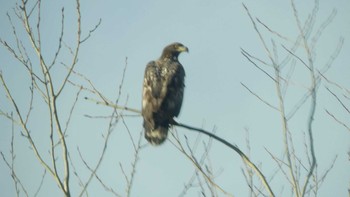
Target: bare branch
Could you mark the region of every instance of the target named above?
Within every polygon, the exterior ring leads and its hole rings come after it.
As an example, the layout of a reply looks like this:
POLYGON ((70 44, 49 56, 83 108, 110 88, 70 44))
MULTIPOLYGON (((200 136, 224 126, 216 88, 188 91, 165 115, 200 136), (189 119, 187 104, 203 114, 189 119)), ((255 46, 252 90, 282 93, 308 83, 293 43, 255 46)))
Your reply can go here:
POLYGON ((79 147, 78 146, 77 150, 79 154, 80 158, 83 162, 85 166, 96 178, 104 188, 106 191, 110 192, 116 196, 122 196, 120 195, 114 191, 111 187, 106 186, 105 184, 99 176, 98 176, 96 171, 89 166, 83 157, 80 151, 79 147))
POLYGON ((283 167, 289 168, 289 164, 285 163, 283 160, 278 158, 274 155, 268 150, 265 147, 265 149, 273 160, 274 160, 277 165, 279 169, 283 174, 288 182, 292 185, 293 185, 293 183, 289 176, 288 175, 288 174, 284 169, 283 167))
MULTIPOLYGON (((33 6, 31 10, 32 11, 29 11, 28 17, 29 19, 31 15, 35 9, 37 7, 40 0, 37 0, 33 6)), ((28 0, 26 0, 26 3, 24 4, 26 4, 28 0)), ((24 8, 25 7, 21 8, 24 9, 24 8)))
MULTIPOLYGON (((40 22, 40 1, 38 7, 39 11, 37 25, 38 37, 38 41, 35 41, 31 26, 29 22, 28 14, 26 8, 26 1, 22 0, 23 22, 31 43, 36 53, 39 60, 42 73, 45 77, 45 86, 48 99, 48 106, 50 113, 51 135, 52 135, 53 124, 55 125, 57 133, 58 134, 62 150, 62 155, 64 170, 64 174, 63 183, 58 176, 56 168, 56 162, 54 156, 54 147, 51 148, 52 160, 54 167, 52 173, 58 184, 63 192, 64 192, 65 196, 70 197, 69 180, 69 169, 68 152, 64 134, 63 133, 57 111, 56 102, 59 94, 55 94, 55 92, 51 75, 42 55, 40 43, 40 28, 39 30, 40 22)), ((79 0, 77 0, 77 4, 78 16, 80 22, 79 0)), ((53 147, 53 141, 51 136, 51 144, 53 147)))
MULTIPOLYGON (((82 74, 77 72, 73 70, 72 69, 72 74, 74 74, 79 77, 81 78, 88 83, 91 87, 92 88, 88 88, 83 86, 79 84, 79 85, 69 80, 68 81, 70 84, 76 87, 80 88, 93 94, 98 96, 99 97, 106 103, 112 103, 113 105, 112 101, 108 100, 94 85, 92 81, 82 74)), ((62 64, 69 70, 70 68, 68 66, 63 63, 62 64)))
POLYGON ((30 96, 29 107, 25 120, 25 124, 27 124, 29 119, 29 117, 31 113, 33 107, 34 93, 34 79, 32 75, 30 90, 30 96))
MULTIPOLYGON (((318 74, 319 73, 321 77, 327 81, 327 83, 331 84, 331 85, 335 86, 346 93, 347 94, 349 94, 350 97, 350 90, 346 88, 345 88, 337 83, 333 81, 332 81, 325 77, 325 75, 323 75, 319 70, 318 74)), ((344 97, 348 99, 350 99, 347 95, 344 94, 343 95, 344 97)))
MULTIPOLYGON (((198 180, 199 178, 198 170, 196 169, 195 169, 191 177, 187 183, 185 184, 184 188, 180 194, 179 196, 185 196, 188 190, 194 185, 193 183, 197 177, 198 180)), ((203 141, 205 151, 203 153, 199 161, 199 165, 201 166, 204 165, 205 160, 208 159, 209 150, 210 150, 212 143, 212 138, 210 138, 208 144, 205 144, 203 141)), ((191 148, 194 150, 192 151, 195 151, 202 135, 199 132, 196 138, 195 147, 191 148)), ((178 137, 175 136, 174 133, 172 133, 177 142, 179 143, 178 137)), ((172 144, 174 145, 173 141, 172 144)), ((199 179, 198 181, 200 181, 199 179)), ((177 132, 176 133, 177 135, 177 132)))
MULTIPOLYGON (((112 114, 112 117, 110 121, 109 128, 108 128, 106 136, 104 138, 104 142, 103 146, 102 151, 96 165, 92 170, 92 167, 90 171, 91 173, 88 179, 84 185, 82 190, 79 195, 80 197, 86 192, 87 188, 89 185, 92 179, 92 178, 96 176, 97 171, 99 168, 104 158, 107 148, 110 137, 112 132, 113 132, 113 128, 114 128, 112 123, 114 119, 112 114)), ((117 118, 116 121, 118 120, 117 118)), ((79 149, 78 151, 80 152, 79 149)), ((114 115, 114 112, 113 113, 114 115)))
POLYGON ((64 33, 64 6, 61 10, 61 32, 59 38, 58 45, 58 49, 57 49, 54 57, 50 65, 48 66, 49 70, 53 67, 56 62, 57 59, 59 54, 62 47, 62 41, 64 33))
POLYGON ((76 96, 73 104, 70 110, 70 111, 65 127, 63 134, 64 132, 64 135, 66 135, 69 124, 71 120, 71 118, 73 114, 73 112, 75 108, 79 98, 80 94, 82 90, 83 89, 79 89, 77 93, 76 92, 76 96))
MULTIPOLYGON (((119 116, 115 116, 118 114, 117 108, 114 107, 113 111, 110 117, 109 124, 108 128, 106 132, 107 133, 105 137, 104 138, 104 142, 102 150, 98 161, 94 169, 91 170, 91 173, 87 181, 84 185, 82 190, 79 195, 79 197, 80 197, 84 194, 92 179, 92 178, 96 176, 97 171, 99 168, 104 158, 107 148, 110 137, 113 131, 115 126, 118 122, 119 120, 119 116)), ((125 62, 124 72, 123 73, 120 85, 119 86, 119 90, 118 94, 115 104, 117 107, 121 94, 122 87, 124 82, 125 72, 126 72, 127 62, 125 62)))
POLYGON ((285 47, 286 46, 282 45, 283 48, 293 56, 299 60, 304 66, 310 70, 311 70, 309 66, 298 56, 293 52, 285 47))
POLYGON ((339 98, 336 94, 331 91, 328 87, 326 87, 327 91, 333 95, 345 110, 350 114, 350 111, 345 105, 339 98))
POLYGON ((16 194, 18 197, 20 192, 18 186, 19 184, 21 187, 21 188, 27 197, 29 196, 28 193, 20 180, 17 176, 14 169, 12 165, 14 165, 12 164, 14 163, 10 164, 5 157, 6 156, 2 153, 4 152, 0 152, 1 155, 3 160, 7 166, 11 171, 11 176, 13 181, 15 185, 16 194))
MULTIPOLYGON (((10 149, 11 157, 11 163, 7 161, 3 152, 0 152, 1 155, 3 160, 7 166, 11 171, 11 176, 15 186, 15 189, 17 197, 21 195, 18 194, 20 194, 19 185, 27 197, 29 196, 27 191, 26 189, 17 175, 15 169, 15 160, 16 158, 14 146, 15 137, 14 132, 14 122, 15 121, 11 121, 11 143, 10 149)), ((13 115, 11 112, 11 119, 13 120, 13 115)))
POLYGON ((135 176, 136 170, 136 166, 139 160, 139 154, 142 148, 141 145, 142 140, 143 136, 142 137, 143 132, 141 131, 139 136, 139 140, 138 141, 137 146, 134 153, 134 159, 132 163, 131 162, 132 167, 132 171, 130 173, 130 178, 127 186, 126 193, 127 195, 125 196, 130 196, 131 191, 132 189, 133 183, 135 176))
POLYGON ((98 23, 97 23, 93 29, 89 30, 89 34, 84 38, 79 42, 82 43, 89 39, 93 32, 101 25, 102 19, 100 18, 98 23))
POLYGON ((266 180, 265 176, 262 173, 255 164, 251 162, 247 156, 236 146, 231 144, 225 140, 209 132, 202 129, 197 128, 185 125, 184 124, 173 121, 173 125, 181 127, 194 131, 200 132, 210 137, 211 137, 225 145, 235 151, 242 159, 257 175, 258 176, 265 187, 270 196, 274 196, 274 194, 271 189, 270 186, 266 180))
POLYGON ((339 55, 344 43, 344 38, 342 37, 340 37, 336 48, 335 47, 334 51, 330 57, 328 61, 320 70, 320 72, 324 74, 324 73, 328 71, 329 67, 330 68, 334 61, 338 56, 339 55))
POLYGON ((249 61, 257 68, 267 75, 267 76, 275 82, 276 82, 276 78, 275 80, 271 75, 261 68, 254 62, 250 59, 250 57, 251 55, 242 49, 242 52, 241 50, 242 55, 246 57, 248 60, 249 61))
POLYGON ((78 0, 76 0, 76 4, 77 20, 77 44, 75 50, 73 54, 74 54, 73 59, 70 66, 69 65, 69 70, 64 79, 61 86, 58 90, 56 96, 58 97, 62 91, 68 81, 69 78, 76 65, 78 60, 78 56, 81 42, 81 20, 80 5, 80 1, 78 0))
POLYGON ((249 17, 251 22, 252 22, 254 28, 260 39, 261 43, 262 43, 266 53, 271 61, 272 63, 273 61, 273 65, 275 65, 274 58, 273 60, 272 54, 268 47, 267 46, 263 37, 261 33, 258 29, 254 19, 253 18, 250 13, 249 10, 243 2, 242 4, 246 11, 249 17))
POLYGON ((267 105, 267 106, 271 107, 271 108, 276 110, 279 111, 279 109, 266 101, 259 96, 251 90, 244 84, 241 82, 241 85, 247 89, 247 90, 261 101, 267 105))
MULTIPOLYGON (((249 190, 250 197, 253 197, 253 193, 256 196, 254 189, 253 178, 253 172, 247 165, 243 165, 245 166, 245 172, 243 168, 242 171, 242 172, 244 176, 248 186, 249 186, 250 192, 249 190)), ((245 128, 246 137, 247 155, 250 159, 251 149, 249 133, 249 129, 247 128, 245 128)))
MULTIPOLYGON (((197 159, 194 158, 192 154, 188 154, 185 150, 181 143, 180 142, 176 137, 173 138, 177 141, 177 146, 175 143, 171 142, 174 146, 186 156, 194 165, 203 176, 211 185, 215 187, 220 191, 227 196, 233 196, 233 195, 227 192, 213 181, 207 174, 202 167, 200 163, 197 162, 197 159)), ((175 125, 178 126, 180 125, 175 125)))
POLYGON ((91 98, 85 97, 85 99, 93 102, 97 104, 99 104, 103 105, 117 109, 122 110, 133 112, 139 114, 141 114, 141 110, 136 109, 125 106, 118 105, 113 103, 108 103, 101 101, 96 100, 91 98))
POLYGON ((310 47, 312 51, 314 49, 319 39, 327 26, 332 22, 335 17, 337 13, 338 12, 334 9, 333 8, 332 12, 324 22, 322 23, 317 32, 313 37, 311 41, 310 47))
MULTIPOLYGON (((68 157, 70 161, 70 163, 72 167, 72 171, 75 176, 78 180, 78 182, 79 186, 83 187, 83 185, 84 185, 82 180, 77 171, 75 167, 74 162, 73 163, 71 156, 70 158, 70 154, 68 154, 68 157)), ((88 194, 86 191, 86 195, 88 196, 88 194)))
POLYGON ((0 79, 7 95, 11 103, 15 109, 17 115, 19 119, 20 124, 23 129, 25 133, 25 136, 28 140, 31 146, 31 147, 39 161, 44 167, 46 170, 50 172, 50 174, 54 176, 57 183, 60 185, 60 181, 57 176, 56 178, 54 172, 49 166, 43 159, 40 154, 36 146, 36 145, 31 136, 28 128, 23 119, 20 111, 15 100, 13 98, 11 93, 7 86, 1 73, 0 74, 0 79))
MULTIPOLYGON (((291 0, 291 4, 296 22, 299 30, 308 59, 308 65, 310 69, 310 75, 312 83, 310 88, 311 96, 311 103, 309 116, 308 121, 308 132, 309 136, 310 150, 312 158, 312 162, 307 176, 301 192, 301 196, 304 196, 309 182, 310 177, 311 177, 316 166, 316 158, 314 148, 313 131, 312 127, 316 108, 316 93, 317 81, 315 75, 314 67, 313 62, 313 58, 311 50, 307 42, 306 35, 301 25, 301 24, 297 10, 295 5, 294 0, 291 0)), ((315 7, 318 7, 318 1, 315 2, 315 7)))
POLYGON ((291 79, 291 78, 294 73, 296 62, 296 60, 292 60, 290 67, 286 75, 285 84, 282 91, 283 98, 285 98, 285 96, 289 87, 290 87, 291 79))
POLYGON ((348 131, 350 131, 350 127, 348 126, 337 118, 331 113, 327 110, 325 108, 326 113, 330 116, 337 122, 341 125, 345 127, 348 131))
POLYGON ((44 169, 43 175, 42 175, 40 183, 34 195, 34 196, 38 196, 39 193, 43 185, 47 170, 46 172, 46 169, 44 169))
POLYGON ((326 169, 321 177, 318 181, 321 185, 325 180, 325 179, 329 173, 334 167, 336 161, 338 157, 338 155, 335 155, 335 156, 330 166, 328 166, 330 167, 326 169))

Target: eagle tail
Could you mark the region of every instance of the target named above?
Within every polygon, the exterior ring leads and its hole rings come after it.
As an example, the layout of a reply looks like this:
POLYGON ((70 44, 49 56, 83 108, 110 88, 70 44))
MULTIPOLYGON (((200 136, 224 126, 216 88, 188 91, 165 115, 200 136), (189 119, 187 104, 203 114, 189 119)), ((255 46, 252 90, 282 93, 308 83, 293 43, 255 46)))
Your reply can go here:
POLYGON ((147 141, 153 145, 159 145, 163 143, 166 140, 168 132, 169 127, 168 125, 164 126, 156 125, 156 126, 152 128, 153 127, 146 126, 149 124, 144 124, 145 130, 145 137, 147 141), (154 128, 156 129, 153 129, 154 128))

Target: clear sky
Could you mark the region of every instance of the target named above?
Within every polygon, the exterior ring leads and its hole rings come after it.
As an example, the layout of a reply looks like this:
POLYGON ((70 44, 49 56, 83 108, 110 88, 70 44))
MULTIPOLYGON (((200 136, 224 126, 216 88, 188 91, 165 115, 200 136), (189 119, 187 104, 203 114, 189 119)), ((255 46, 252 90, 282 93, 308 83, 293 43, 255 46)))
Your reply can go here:
MULTIPOLYGON (((265 149, 279 157, 283 157, 283 144, 281 119, 278 112, 265 105, 243 87, 243 83, 273 105, 278 107, 278 102, 275 85, 266 75, 249 63, 241 53, 242 48, 267 62, 268 58, 243 6, 242 1, 228 0, 215 1, 203 0, 186 0, 168 1, 160 0, 138 1, 105 0, 105 1, 81 1, 82 31, 83 38, 102 18, 101 24, 88 40, 82 44, 76 71, 88 77, 100 92, 113 101, 117 98, 126 58, 127 66, 119 104, 139 109, 141 105, 142 83, 145 65, 150 61, 159 57, 164 46, 175 41, 183 43, 189 48, 189 54, 181 54, 179 59, 186 71, 186 85, 184 102, 178 121, 211 131, 216 126, 216 134, 246 151, 246 128, 250 132, 251 160, 259 166, 269 180, 278 168, 265 149)), ((333 120, 325 111, 326 108, 350 126, 349 115, 325 87, 335 88, 322 81, 319 87, 314 129, 315 146, 318 165, 317 170, 320 176, 330 167, 337 154, 337 159, 332 170, 319 190, 319 196, 347 196, 350 180, 350 165, 348 153, 350 149, 350 132, 333 120)), ((194 165, 168 141, 160 147, 145 146, 139 154, 131 196, 179 196, 195 170, 194 165)), ((323 32, 316 47, 314 55, 316 68, 322 68, 328 61, 337 46, 340 38, 344 38, 344 47, 325 76, 349 89, 350 79, 350 0, 320 0, 313 31, 310 32, 310 40, 335 8, 336 16, 323 32)), ((83 181, 87 180, 89 172, 80 159, 77 147, 91 166, 95 166, 102 148, 109 119, 90 119, 83 115, 106 116, 111 115, 112 109, 84 100, 84 96, 96 98, 90 92, 82 91, 67 131, 67 141, 73 163, 83 181)), ((244 1, 254 18, 257 17, 274 30, 287 37, 287 41, 272 36, 260 25, 268 46, 272 46, 271 37, 276 44, 280 61, 287 54, 281 45, 291 48, 293 43, 289 41, 297 38, 298 31, 291 6, 290 1, 264 0, 260 1, 244 1)), ((68 45, 74 48, 76 40, 76 22, 75 1, 42 1, 41 34, 43 55, 49 61, 55 56, 61 25, 61 7, 65 6, 65 26, 63 40, 68 45)), ((98 173, 105 183, 124 197, 126 182, 119 164, 129 175, 134 155, 133 146, 121 120, 114 129, 108 145, 107 152, 98 173)), ((209 153, 210 162, 216 183, 234 196, 247 196, 248 188, 242 172, 243 164, 238 155, 215 141, 209 153)), ((15 126, 15 170, 32 197, 40 183, 43 170, 25 138, 20 136, 20 127, 15 126)), ((30 92, 27 73, 23 66, 12 57, 4 47, 0 47, 0 70, 24 113, 28 108, 30 92)), ((49 160, 49 135, 47 109, 37 93, 29 125, 32 135, 45 159, 49 160)), ((17 1, 0 0, 0 38, 15 47, 13 32, 6 13, 12 17, 20 38, 29 49, 28 38, 24 33, 23 28, 13 11, 17 1)), ((285 97, 287 114, 310 87, 309 72, 298 60, 285 97)), ((290 130, 293 135, 297 154, 306 162, 303 133, 307 131, 307 119, 310 104, 308 100, 290 121, 290 130)), ((0 115, 0 150, 10 160, 11 121, 0 115)), ((58 102, 61 119, 65 124, 78 89, 69 85, 58 102)), ((0 165, 0 193, 5 196, 15 196, 15 191, 9 170, 2 159, 0 165)), ((68 63, 71 59, 68 49, 63 46, 63 52, 52 71, 58 87, 65 71, 61 63, 68 63)), ((284 175, 280 172, 271 182, 272 188, 277 195, 291 196, 284 175)), ((142 130, 142 117, 126 117, 124 121, 136 142, 142 130)), ((47 174, 39 196, 47 196, 47 191, 54 196, 62 196, 51 176, 47 174)), ((313 2, 296 1, 302 23, 313 9, 313 2)), ((111 196, 95 179, 88 188, 90 196, 111 196)), ((5 90, 0 86, 0 110, 9 113, 14 110, 5 96, 5 90)), ((185 134, 191 145, 195 144, 197 134, 184 129, 177 129, 181 140, 185 145, 185 134)), ((72 175, 72 196, 77 195, 81 189, 76 178, 72 175)), ((198 185, 188 190, 187 196, 200 196, 198 185)), ((76 76, 72 76, 72 82, 89 85, 76 76)), ((203 150, 201 142, 196 153, 199 159, 203 150)), ((300 48, 297 52, 306 62, 305 52, 300 48)), ((259 65, 273 75, 272 67, 259 65)), ((32 61, 38 63, 31 50, 32 61)), ((201 140, 207 142, 208 138, 202 135, 201 140)), ((348 107, 350 102, 342 97, 348 107)), ((147 144, 143 138, 141 144, 147 144)))

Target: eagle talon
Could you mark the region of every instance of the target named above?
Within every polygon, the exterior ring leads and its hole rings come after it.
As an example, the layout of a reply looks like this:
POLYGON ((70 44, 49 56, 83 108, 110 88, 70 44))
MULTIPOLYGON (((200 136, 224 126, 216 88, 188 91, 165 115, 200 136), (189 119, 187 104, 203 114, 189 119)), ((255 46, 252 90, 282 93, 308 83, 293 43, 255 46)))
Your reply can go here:
POLYGON ((172 118, 169 120, 169 124, 172 125, 176 125, 178 123, 173 119, 175 118, 172 118))

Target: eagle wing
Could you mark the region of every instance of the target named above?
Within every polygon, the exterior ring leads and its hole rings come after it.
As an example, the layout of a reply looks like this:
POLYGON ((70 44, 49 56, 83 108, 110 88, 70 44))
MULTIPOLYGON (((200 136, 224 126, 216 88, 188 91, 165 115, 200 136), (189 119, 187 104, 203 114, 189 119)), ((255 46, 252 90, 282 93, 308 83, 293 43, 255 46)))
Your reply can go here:
POLYGON ((158 111, 166 94, 166 86, 164 82, 160 68, 155 61, 150 61, 147 65, 145 70, 143 86, 143 91, 142 110, 142 114, 147 117, 151 118, 153 113, 154 112, 158 111))
POLYGON ((168 116, 178 116, 181 108, 183 98, 184 82, 185 72, 181 64, 177 63, 162 62, 156 61, 151 61, 146 65, 143 88, 142 113, 144 117, 148 119, 152 119, 155 112, 164 113, 164 112, 168 114, 168 116), (163 63, 168 65, 159 65, 163 63))
POLYGON ((168 74, 165 81, 166 81, 167 87, 167 93, 162 105, 163 105, 162 108, 166 110, 171 117, 176 116, 176 118, 179 114, 182 105, 184 90, 184 82, 185 72, 182 66, 179 62, 173 62, 168 68, 168 74))

